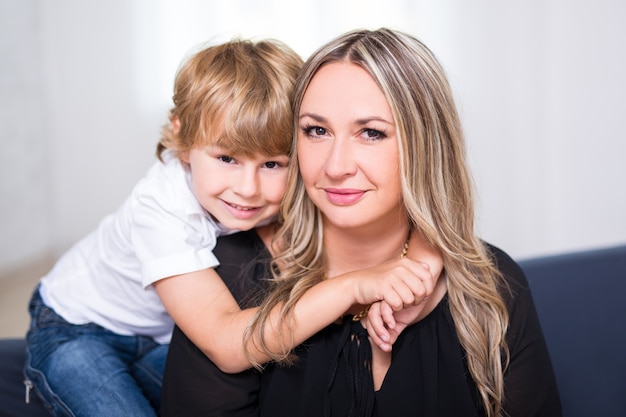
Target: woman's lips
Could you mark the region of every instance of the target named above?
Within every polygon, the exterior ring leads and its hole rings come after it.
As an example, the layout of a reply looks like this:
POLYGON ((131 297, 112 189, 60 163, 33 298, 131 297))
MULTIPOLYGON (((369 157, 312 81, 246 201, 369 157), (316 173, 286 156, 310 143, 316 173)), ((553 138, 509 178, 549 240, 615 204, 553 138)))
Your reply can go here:
POLYGON ((324 188, 328 199, 332 203, 338 205, 349 205, 354 203, 358 201, 365 195, 365 191, 356 189, 344 189, 328 188, 324 188))

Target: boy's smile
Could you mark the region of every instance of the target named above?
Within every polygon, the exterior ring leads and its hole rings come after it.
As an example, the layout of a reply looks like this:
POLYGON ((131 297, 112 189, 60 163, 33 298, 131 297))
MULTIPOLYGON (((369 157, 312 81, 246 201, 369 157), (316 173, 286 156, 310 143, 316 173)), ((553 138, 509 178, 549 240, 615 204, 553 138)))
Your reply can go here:
POLYGON ((244 206, 234 204, 227 202, 229 201, 222 200, 227 210, 230 211, 233 216, 238 219, 245 220, 253 218, 261 211, 262 207, 244 206))

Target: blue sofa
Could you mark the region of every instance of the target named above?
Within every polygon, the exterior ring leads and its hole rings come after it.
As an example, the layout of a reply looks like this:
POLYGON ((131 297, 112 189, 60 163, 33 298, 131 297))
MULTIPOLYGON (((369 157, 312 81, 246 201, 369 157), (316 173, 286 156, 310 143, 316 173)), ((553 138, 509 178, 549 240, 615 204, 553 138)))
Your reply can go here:
MULTIPOLYGON (((565 417, 626 417, 626 245, 610 248, 523 260, 519 261, 529 280, 558 381, 565 417)), ((0 417, 48 416, 47 412, 36 395, 31 396, 31 404, 24 403, 25 391, 21 369, 24 358, 24 340, 17 339, 0 340, 0 417)))
POLYGON ((555 371, 565 417, 626 417, 626 245, 610 248, 518 261, 529 281, 555 371))

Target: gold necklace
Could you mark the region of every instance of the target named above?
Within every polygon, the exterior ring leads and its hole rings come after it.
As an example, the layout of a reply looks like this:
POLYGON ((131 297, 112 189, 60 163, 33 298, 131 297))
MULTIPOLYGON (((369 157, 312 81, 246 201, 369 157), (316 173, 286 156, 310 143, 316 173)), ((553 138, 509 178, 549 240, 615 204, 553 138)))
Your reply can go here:
MULTIPOLYGON (((359 321, 365 317, 368 313, 371 306, 371 304, 368 306, 363 310, 352 316, 352 321, 359 321)), ((403 246, 402 252, 401 253, 400 258, 406 258, 408 252, 410 237, 410 232, 409 230, 409 234, 403 246)))

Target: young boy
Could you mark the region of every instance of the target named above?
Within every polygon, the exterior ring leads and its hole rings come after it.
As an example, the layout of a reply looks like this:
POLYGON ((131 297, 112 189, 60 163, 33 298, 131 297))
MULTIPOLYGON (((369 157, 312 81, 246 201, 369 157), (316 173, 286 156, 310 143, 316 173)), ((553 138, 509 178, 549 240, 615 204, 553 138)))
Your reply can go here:
MULTIPOLYGON (((219 263, 212 252, 218 235, 251 228, 274 221, 285 187, 292 135, 291 91, 302 61, 296 53, 278 41, 234 41, 200 50, 183 63, 176 76, 173 99, 174 104, 157 149, 158 160, 115 214, 106 217, 95 230, 70 249, 41 281, 30 302, 31 324, 27 336, 27 362, 25 368, 27 391, 32 385, 55 415, 112 416, 116 415, 155 416, 160 406, 161 380, 173 323, 165 306, 171 307, 184 324, 194 322, 193 311, 187 311, 177 297, 192 288, 200 295, 223 294, 225 287, 213 269, 219 263), (175 285, 156 290, 154 284, 171 277, 175 285)), ((203 327, 197 322, 198 333, 203 327)))

